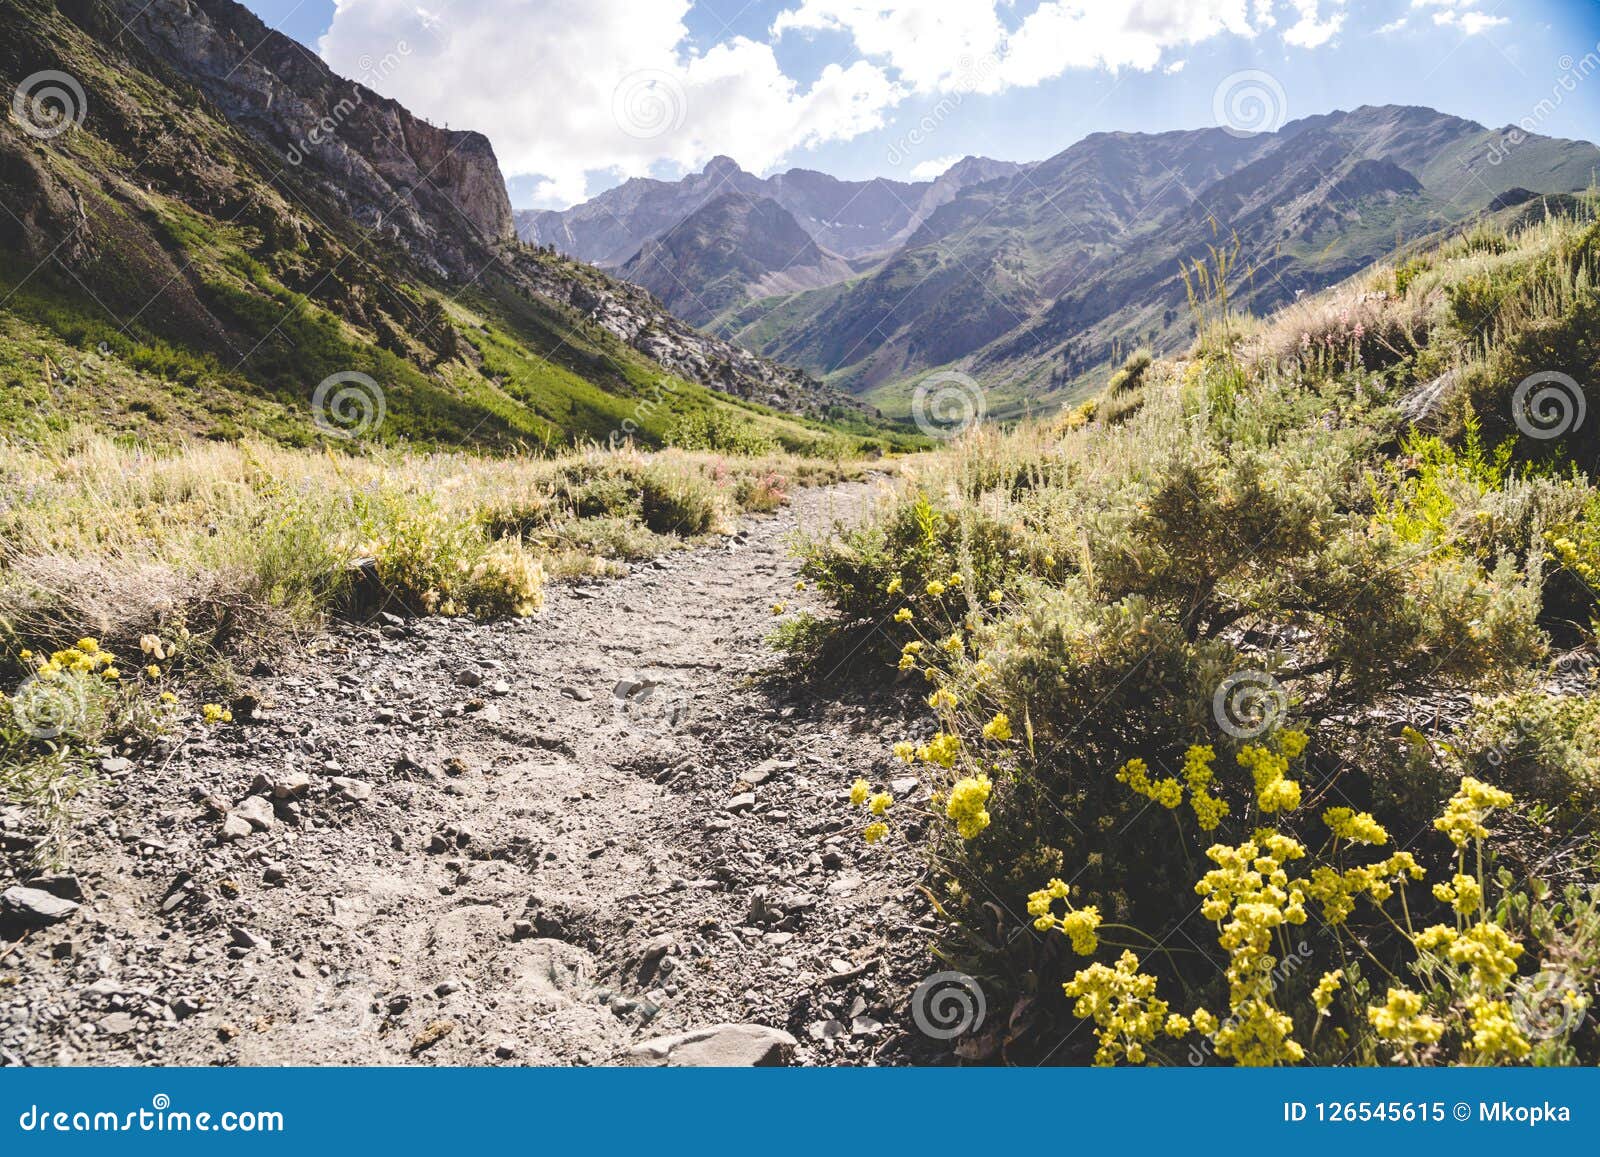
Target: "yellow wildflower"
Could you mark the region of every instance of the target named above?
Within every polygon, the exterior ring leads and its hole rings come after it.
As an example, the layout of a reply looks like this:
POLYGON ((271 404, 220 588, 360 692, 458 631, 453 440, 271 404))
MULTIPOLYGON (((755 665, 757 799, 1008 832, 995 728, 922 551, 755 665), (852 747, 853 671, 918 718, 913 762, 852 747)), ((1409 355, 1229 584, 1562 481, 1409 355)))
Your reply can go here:
POLYGON ((874 844, 883 838, 888 832, 888 825, 880 821, 876 821, 867 825, 863 830, 863 839, 869 844, 874 844))
POLYGON ((893 617, 895 622, 900 623, 910 622, 913 618, 913 612, 907 607, 897 611, 893 617))
POLYGON ((955 821, 961 838, 968 840, 973 839, 989 825, 990 819, 986 806, 993 785, 986 775, 980 773, 975 777, 965 777, 958 780, 951 788, 946 808, 947 817, 955 821))
POLYGON ((867 781, 862 778, 857 778, 852 785, 850 795, 850 802, 852 806, 861 807, 868 798, 870 787, 867 781))
POLYGON ((1357 812, 1347 807, 1331 807, 1323 812, 1323 821, 1336 836, 1356 842, 1376 845, 1388 842, 1388 834, 1369 812, 1357 812))
POLYGON ((1314 989, 1312 996, 1313 1002, 1320 1015, 1327 1015, 1334 995, 1339 989, 1344 976, 1343 969, 1337 969, 1324 974, 1314 989))
POLYGON ((983 737, 988 740, 1000 742, 1004 742, 1012 739, 1012 732, 1008 716, 1004 713, 997 713, 982 729, 983 737))
POLYGON ((872 814, 879 816, 883 815, 893 803, 893 797, 888 793, 880 792, 872 796, 868 806, 872 814))

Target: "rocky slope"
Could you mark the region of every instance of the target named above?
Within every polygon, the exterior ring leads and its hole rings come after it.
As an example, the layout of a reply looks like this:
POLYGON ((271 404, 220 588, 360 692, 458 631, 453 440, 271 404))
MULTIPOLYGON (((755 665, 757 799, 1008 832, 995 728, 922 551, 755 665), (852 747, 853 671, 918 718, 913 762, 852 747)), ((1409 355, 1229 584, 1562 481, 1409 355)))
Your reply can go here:
MULTIPOLYGON (((53 380, 54 424, 70 424, 75 413, 110 412, 107 424, 145 436, 160 436, 166 415, 117 407, 110 384, 123 369, 166 376, 193 432, 234 437, 242 431, 299 442, 318 435, 311 403, 317 384, 333 373, 363 373, 383 390, 386 421, 372 436, 455 445, 602 440, 632 418, 638 438, 653 441, 675 413, 753 403, 813 418, 833 407, 860 413, 806 376, 702 333, 670 315, 648 294, 582 264, 528 249, 516 240, 501 172, 483 135, 434 127, 362 84, 338 77, 304 47, 271 31, 233 0, 19 0, 0 9, 0 73, 30 82, 33 98, 48 99, 44 71, 67 74, 65 117, 58 102, 0 127, 0 275, 0 325, 25 339, 23 381, 53 380), (92 354, 106 371, 61 382, 48 367, 92 354), (640 402, 661 389, 665 377, 674 403, 649 421, 637 421, 640 402)), ((797 446, 821 433, 796 423, 782 435, 797 446)), ((403 60, 373 62, 375 74, 403 60)))
POLYGON ((787 211, 770 198, 753 199, 730 192, 711 200, 658 238, 651 239, 618 271, 622 277, 651 291, 675 315, 695 324, 706 324, 720 314, 755 298, 816 288, 845 280, 854 272, 843 258, 820 247, 787 211))

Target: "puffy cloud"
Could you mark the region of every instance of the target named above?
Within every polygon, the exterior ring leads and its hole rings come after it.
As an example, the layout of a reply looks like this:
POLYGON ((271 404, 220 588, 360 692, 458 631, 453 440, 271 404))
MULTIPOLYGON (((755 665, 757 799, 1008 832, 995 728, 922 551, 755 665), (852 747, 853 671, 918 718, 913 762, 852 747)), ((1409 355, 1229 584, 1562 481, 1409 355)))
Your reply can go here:
MULTIPOLYGON (((1196 44, 1224 33, 1250 37, 1275 23, 1271 0, 1139 0, 1133 3, 1112 3, 1107 0, 1044 0, 1010 29, 1000 17, 1004 0, 930 0, 898 4, 875 0, 800 0, 797 6, 780 13, 773 25, 774 34, 828 30, 846 32, 863 57, 883 64, 898 81, 919 92, 946 91, 997 92, 1009 87, 1035 85, 1072 69, 1154 70, 1168 49, 1196 44)), ((1325 42, 1341 25, 1344 0, 1323 0, 1333 13, 1325 20, 1318 19, 1318 0, 1287 0, 1299 19, 1285 39, 1309 47, 1325 42)))
POLYGON ((585 197, 590 172, 624 177, 644 175, 661 161, 693 169, 720 152, 759 172, 776 164, 794 150, 876 129, 904 93, 875 63, 830 64, 806 87, 782 73, 771 46, 735 36, 698 53, 689 47, 685 0, 429 0, 426 9, 412 0, 338 0, 333 22, 318 46, 329 66, 347 75, 367 77, 374 87, 432 121, 488 134, 506 173, 541 177, 535 195, 541 204, 569 204, 585 197), (376 56, 398 61, 377 76, 370 63, 376 56))
POLYGON ((1490 28, 1508 24, 1509 18, 1480 10, 1480 0, 1412 0, 1412 9, 1433 9, 1432 21, 1437 26, 1458 28, 1464 35, 1471 36, 1490 28))
POLYGON ((933 180, 942 175, 962 158, 958 155, 953 154, 927 160, 919 163, 910 170, 910 178, 915 181, 933 180))

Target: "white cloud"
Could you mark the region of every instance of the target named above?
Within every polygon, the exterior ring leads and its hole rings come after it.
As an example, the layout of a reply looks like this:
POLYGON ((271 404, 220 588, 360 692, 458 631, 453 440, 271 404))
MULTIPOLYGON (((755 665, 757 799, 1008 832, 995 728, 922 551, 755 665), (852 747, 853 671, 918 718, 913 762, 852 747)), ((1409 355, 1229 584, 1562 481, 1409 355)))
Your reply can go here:
POLYGON ((1341 29, 1345 18, 1344 8, 1346 0, 1327 0, 1327 14, 1325 19, 1322 15, 1323 4, 1317 0, 1290 0, 1290 6, 1297 18, 1295 23, 1283 33, 1285 42, 1291 45, 1309 49, 1318 47, 1327 42, 1341 29))
POLYGON ((940 176, 955 164, 962 159, 960 155, 948 155, 921 162, 913 167, 910 171, 910 178, 915 181, 933 180, 940 176))
POLYGON ((1163 68, 1163 72, 1168 75, 1175 75, 1182 72, 1188 62, 1184 59, 1176 59, 1163 68))
MULTIPOLYGON (((886 0, 800 0, 797 6, 780 13, 773 25, 774 35, 830 30, 846 32, 861 55, 886 67, 898 81, 919 92, 948 91, 996 92, 1009 87, 1034 85, 1073 69, 1154 70, 1167 49, 1195 44, 1224 33, 1248 37, 1272 23, 1271 0, 1148 0, 1142 3, 1110 3, 1105 0, 1045 0, 1011 29, 999 17, 1006 0, 922 0, 918 3, 891 3, 886 0)), ((1316 0, 1291 0, 1307 29, 1316 25, 1316 0)))
POLYGON ((874 130, 904 93, 875 63, 830 64, 808 87, 783 74, 770 46, 737 36, 697 53, 687 46, 686 0, 430 0, 426 11, 411 0, 338 0, 333 22, 318 46, 328 65, 347 76, 369 75, 372 61, 406 45, 397 65, 368 82, 432 122, 488 134, 507 175, 541 176, 535 196, 543 204, 569 204, 585 197, 588 173, 600 171, 623 177, 645 175, 660 161, 694 169, 721 152, 760 172, 797 149, 874 130))
POLYGON ((1411 7, 1415 9, 1434 9, 1432 20, 1435 25, 1458 28, 1464 35, 1471 36, 1490 28, 1510 24, 1509 18, 1478 10, 1481 0, 1412 0, 1411 7))

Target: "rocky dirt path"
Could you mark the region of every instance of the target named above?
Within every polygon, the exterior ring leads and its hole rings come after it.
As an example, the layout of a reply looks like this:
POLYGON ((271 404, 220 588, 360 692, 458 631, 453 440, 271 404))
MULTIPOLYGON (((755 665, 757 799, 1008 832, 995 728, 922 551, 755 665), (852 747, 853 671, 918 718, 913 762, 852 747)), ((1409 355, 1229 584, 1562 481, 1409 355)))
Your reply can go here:
MULTIPOLYGON (((885 699, 873 706, 795 698, 772 679, 771 603, 806 605, 785 540, 798 525, 820 526, 863 507, 871 482, 798 493, 791 506, 715 546, 660 558, 615 581, 553 588, 539 617, 491 624, 439 619, 335 626, 294 663, 252 679, 256 717, 178 740, 147 762, 108 761, 114 783, 92 800, 72 853, 72 877, 36 882, 82 907, 0 948, 0 1060, 31 1064, 600 1064, 632 1059, 791 1059, 799 1063, 903 1063, 928 1051, 906 1012, 909 993, 928 971, 929 917, 915 896, 918 856, 898 840, 868 850, 845 796, 854 775, 887 781, 908 801, 927 791, 887 759, 888 738, 906 734, 917 712, 885 699), (644 1042, 725 1024, 764 1025, 674 1049, 644 1042)), ((20 848, 22 820, 2 819, 20 848)))

